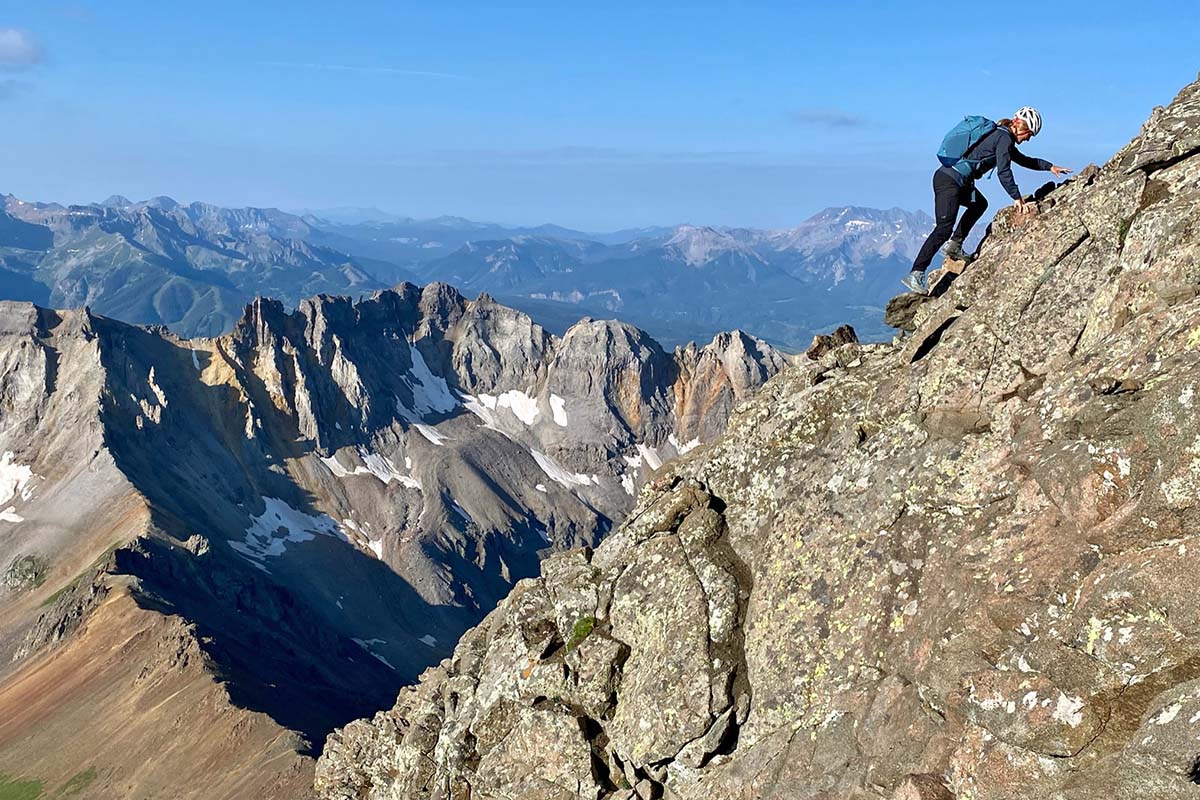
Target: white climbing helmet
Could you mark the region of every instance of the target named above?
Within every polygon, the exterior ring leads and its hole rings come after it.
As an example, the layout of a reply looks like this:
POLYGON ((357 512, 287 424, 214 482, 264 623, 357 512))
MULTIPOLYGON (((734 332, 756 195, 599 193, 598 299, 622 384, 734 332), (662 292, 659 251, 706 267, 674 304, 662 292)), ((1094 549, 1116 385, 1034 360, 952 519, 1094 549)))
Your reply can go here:
POLYGON ((1020 119, 1025 123, 1031 134, 1035 136, 1040 132, 1042 125, 1042 120, 1040 114, 1034 107, 1026 106, 1019 109, 1014 115, 1014 119, 1020 119))

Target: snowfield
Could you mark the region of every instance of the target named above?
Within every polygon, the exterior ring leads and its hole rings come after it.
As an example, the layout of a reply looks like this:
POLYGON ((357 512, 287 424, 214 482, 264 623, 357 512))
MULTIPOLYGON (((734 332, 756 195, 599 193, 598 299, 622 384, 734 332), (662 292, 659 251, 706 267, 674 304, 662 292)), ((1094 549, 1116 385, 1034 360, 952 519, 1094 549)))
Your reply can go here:
POLYGON ((433 374, 418 348, 410 346, 412 366, 409 376, 404 379, 413 393, 412 408, 406 407, 398 398, 396 404, 397 412, 400 417, 414 423, 421 421, 428 415, 448 413, 458 407, 459 403, 450 389, 445 379, 433 374))
POLYGON ((244 542, 230 541, 230 546, 237 552, 253 562, 261 563, 264 559, 281 557, 286 551, 288 544, 309 541, 320 535, 332 536, 349 541, 333 519, 324 514, 306 514, 278 498, 264 497, 265 509, 261 514, 251 517, 251 525, 246 529, 244 542))
MULTIPOLYGON (((35 476, 30 466, 14 463, 14 452, 6 451, 0 459, 0 506, 5 506, 15 498, 19 496, 21 500, 29 500, 33 493, 33 488, 30 484, 35 476)), ((24 518, 17 514, 15 505, 8 505, 0 514, 0 521, 16 523, 23 522, 24 518)))
POLYGON ((556 482, 568 488, 574 485, 582 486, 600 485, 599 477, 578 473, 570 473, 545 454, 535 450, 529 450, 539 466, 547 476, 556 482))

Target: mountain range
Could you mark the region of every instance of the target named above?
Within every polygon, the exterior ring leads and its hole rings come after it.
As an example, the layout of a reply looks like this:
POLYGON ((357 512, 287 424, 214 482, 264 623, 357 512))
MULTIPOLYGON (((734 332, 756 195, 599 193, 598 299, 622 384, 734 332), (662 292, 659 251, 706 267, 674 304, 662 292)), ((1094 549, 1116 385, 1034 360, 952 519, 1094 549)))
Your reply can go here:
MULTIPOLYGON (((662 463, 718 437, 733 407, 783 368, 787 359, 765 343, 736 331, 670 353, 642 331, 620 322, 582 320, 560 337, 485 295, 470 301, 446 284, 400 285, 359 300, 324 295, 300 301, 294 311, 278 300, 254 299, 226 335, 186 340, 161 327, 136 327, 83 309, 53 310, 22 302, 0 301, 0 777, 21 773, 58 787, 90 774, 101 796, 300 797, 311 787, 312 759, 332 728, 389 705, 400 687, 449 654, 460 634, 495 606, 521 579, 535 576, 545 552, 599 543, 662 463)), ((164 223, 156 208, 133 211, 150 226, 164 223)))
POLYGON ((259 295, 280 297, 293 306, 304 297, 323 292, 354 294, 384 287, 365 270, 366 264, 305 240, 309 228, 298 218, 268 209, 227 209, 200 203, 181 205, 164 196, 136 204, 119 197, 89 206, 30 203, 6 195, 0 208, 0 291, 3 297, 65 308, 88 306, 129 322, 164 324, 185 335, 215 335, 228 330, 248 300, 259 295))
POLYGON ((136 324, 162 324, 183 336, 211 336, 230 331, 245 304, 257 296, 271 296, 294 308, 302 298, 323 292, 357 297, 403 282, 448 282, 472 293, 485 292, 527 313, 559 336, 582 317, 616 317, 641 327, 669 345, 708 340, 721 331, 739 327, 788 350, 802 349, 814 335, 849 319, 866 339, 889 335, 879 320, 881 306, 932 222, 925 214, 846 207, 826 210, 794 228, 775 231, 685 225, 591 234, 550 225, 516 229, 452 217, 423 220, 400 218, 349 223, 258 208, 227 209, 202 203, 181 204, 163 196, 138 203, 116 195, 98 204, 69 206, 28 202, 6 195, 0 208, 0 297, 59 307, 88 306, 98 313, 136 324))
POLYGON ((807 344, 813 335, 849 320, 868 339, 888 335, 881 321, 881 306, 894 294, 893 285, 915 255, 932 220, 922 214, 899 210, 881 211, 851 207, 825 210, 796 228, 777 231, 681 226, 661 235, 614 244, 523 235, 492 241, 470 242, 448 256, 411 267, 421 278, 445 280, 469 291, 486 291, 534 316, 573 311, 623 318, 673 342, 706 337, 713 329, 744 328, 793 350, 807 344))

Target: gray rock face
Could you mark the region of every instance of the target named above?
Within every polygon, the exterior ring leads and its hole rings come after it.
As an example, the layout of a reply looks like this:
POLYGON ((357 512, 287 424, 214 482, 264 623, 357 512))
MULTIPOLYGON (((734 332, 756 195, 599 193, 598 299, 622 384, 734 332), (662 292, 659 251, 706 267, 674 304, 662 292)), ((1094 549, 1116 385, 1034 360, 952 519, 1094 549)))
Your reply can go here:
POLYGON ((858 338, 853 328, 848 325, 842 325, 829 335, 816 336, 806 353, 808 360, 818 361, 828 353, 844 345, 859 342, 858 338))
POLYGON ((1199 487, 1200 295, 1195 267, 1200 250, 1200 85, 1191 83, 1110 161, 1039 197, 1040 213, 1019 218, 1002 211, 975 262, 943 293, 914 307, 911 336, 888 345, 848 344, 781 372, 735 414, 724 437, 655 478, 626 522, 594 549, 549 558, 540 579, 525 581, 391 709, 333 734, 317 767, 316 791, 323 798, 664 797, 685 800, 900 798, 1200 798, 1195 765, 1200 727, 1194 568, 1199 487), (592 752, 590 782, 572 771, 578 740, 564 736, 557 751, 495 749, 508 735, 521 736, 532 712, 557 715, 554 730, 580 730, 592 752), (535 778, 556 781, 554 790, 528 789, 535 778), (505 767, 478 776, 484 758, 505 767))
POLYGON ((98 605, 105 572, 127 576, 139 604, 187 619, 215 667, 228 676, 231 699, 307 736, 317 746, 330 728, 389 704, 400 686, 450 652, 453 643, 553 551, 594 544, 633 506, 636 493, 660 464, 718 436, 734 403, 783 367, 784 359, 767 345, 737 333, 678 357, 628 325, 588 321, 559 339, 487 297, 469 302, 449 286, 405 284, 362 301, 318 295, 289 312, 280 301, 257 298, 226 337, 188 340, 81 311, 50 311, 22 303, 0 304, 0 650, 5 664, 67 639, 98 605), (710 398, 703 408, 684 401, 696 385, 710 398))
POLYGON ((384 487, 398 482, 399 497, 412 496, 415 503, 372 501, 361 495, 341 512, 358 521, 375 506, 408 507, 418 516, 389 521, 364 518, 374 533, 365 537, 370 547, 401 551, 398 557, 385 556, 430 602, 453 603, 474 597, 479 606, 495 605, 514 576, 536 572, 536 551, 549 544, 567 547, 591 542, 631 505, 636 486, 664 460, 716 437, 737 398, 744 397, 783 366, 784 359, 767 345, 739 334, 720 338, 688 358, 671 356, 639 330, 615 322, 581 322, 559 341, 524 316, 485 297, 470 303, 442 283, 419 290, 409 284, 354 305, 341 297, 304 301, 293 315, 272 301, 256 301, 231 336, 227 357, 247 375, 246 431, 255 434, 278 411, 288 436, 310 441, 323 465, 337 477, 385 474, 384 487), (501 586, 452 579, 428 554, 431 547, 451 557, 479 545, 471 540, 488 530, 501 531, 515 551, 476 557, 499 557, 501 586), (709 405, 696 410, 680 399, 702 383, 709 405), (396 543, 385 532, 401 523, 407 530, 396 543), (507 502, 496 504, 497 489, 507 502))
POLYGON ((712 508, 714 499, 692 480, 650 491, 642 511, 594 554, 578 550, 550 557, 544 564, 545 580, 521 582, 486 622, 461 640, 452 659, 426 673, 417 689, 406 690, 393 710, 379 713, 372 722, 356 722, 331 739, 318 769, 317 790, 330 797, 509 796, 595 798, 624 786, 659 786, 663 774, 651 765, 681 760, 697 767, 725 746, 735 716, 747 708, 746 676, 738 629, 749 588, 728 545, 722 514, 712 508), (418 724, 423 735, 396 736, 418 724))

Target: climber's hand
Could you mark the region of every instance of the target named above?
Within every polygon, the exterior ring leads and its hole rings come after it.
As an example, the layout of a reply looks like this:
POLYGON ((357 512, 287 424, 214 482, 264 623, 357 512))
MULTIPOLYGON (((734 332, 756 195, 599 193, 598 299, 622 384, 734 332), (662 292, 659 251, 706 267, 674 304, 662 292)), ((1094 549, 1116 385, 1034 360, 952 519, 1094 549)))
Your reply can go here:
POLYGON ((1056 177, 1060 177, 1064 175, 1072 173, 1074 170, 1060 166, 1053 165, 1050 170, 1054 175, 1056 177))

